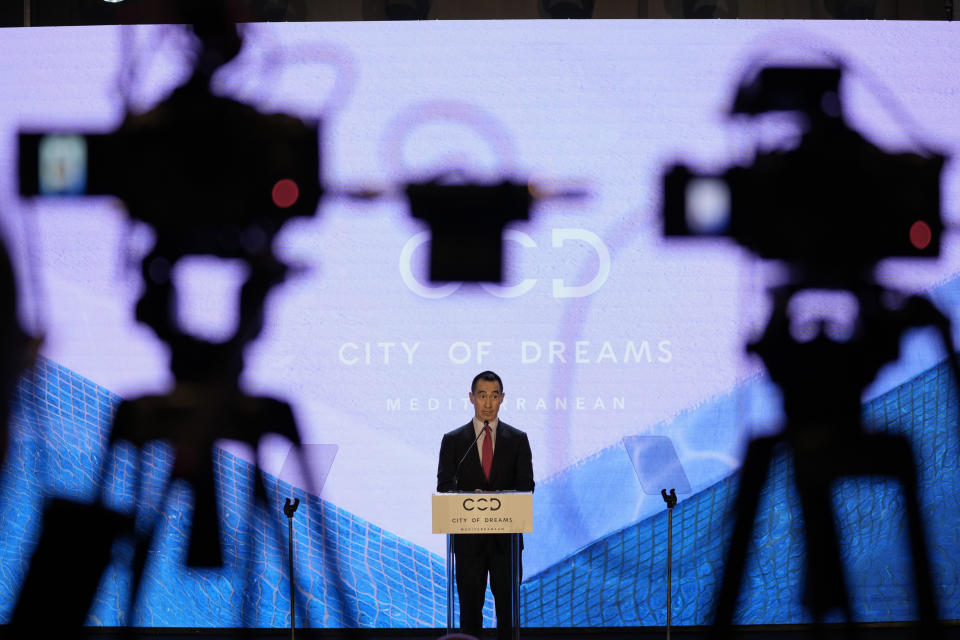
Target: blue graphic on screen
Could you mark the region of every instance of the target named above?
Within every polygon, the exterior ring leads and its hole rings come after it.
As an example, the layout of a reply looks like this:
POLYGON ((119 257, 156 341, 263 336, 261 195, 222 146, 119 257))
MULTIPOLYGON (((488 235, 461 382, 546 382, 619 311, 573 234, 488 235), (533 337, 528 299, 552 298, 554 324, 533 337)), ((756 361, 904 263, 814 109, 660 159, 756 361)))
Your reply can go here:
MULTIPOLYGON (((328 198, 315 219, 291 224, 278 239, 278 254, 303 268, 270 298, 264 335, 248 350, 244 384, 250 393, 282 397, 292 404, 306 449, 307 469, 291 461, 289 441, 266 442, 259 459, 237 443, 222 442, 215 459, 226 566, 216 571, 184 568, 192 497, 178 484, 165 504, 157 496, 173 457, 163 443, 139 452, 146 494, 134 505, 130 476, 132 448, 107 449, 110 420, 118 403, 168 386, 167 354, 133 316, 140 275, 124 265, 149 247, 150 239, 109 199, 22 202, 16 194, 14 132, 22 128, 111 129, 122 115, 115 96, 122 44, 149 53, 150 63, 124 87, 133 108, 147 109, 181 81, 186 62, 154 26, 10 30, 0 42, 0 83, 20 89, 0 96, 0 220, 22 282, 26 322, 46 335, 40 363, 17 387, 10 454, 0 479, 0 623, 9 620, 35 544, 45 495, 92 502, 102 467, 105 505, 161 522, 132 615, 128 607, 132 543, 119 539, 87 623, 168 627, 284 627, 290 622, 284 498, 302 499, 294 523, 297 623, 302 626, 443 627, 446 613, 445 539, 430 532, 430 502, 441 435, 470 418, 469 382, 480 369, 495 369, 505 380, 502 418, 529 433, 535 469, 534 532, 525 538, 522 621, 531 627, 664 625, 667 516, 659 488, 678 489, 673 532, 673 624, 706 624, 720 573, 743 444, 779 424, 779 398, 757 363, 742 348, 766 319, 765 290, 776 270, 750 261, 733 245, 666 243, 657 222, 661 170, 673 158, 723 165, 742 151, 723 116, 736 83, 757 58, 812 62, 829 49, 868 67, 844 89, 851 122, 881 146, 909 151, 912 138, 932 139, 948 154, 960 152, 960 42, 946 23, 816 23, 816 36, 769 22, 529 21, 496 23, 345 23, 250 25, 245 52, 217 78, 217 88, 266 110, 324 118, 324 180, 334 185, 379 185, 456 169, 462 174, 585 186, 587 199, 539 203, 529 221, 506 231, 506 280, 502 286, 437 285, 425 276, 429 237, 397 197, 366 204, 328 198), (266 471, 270 509, 250 510, 255 461, 266 471), (874 91, 875 76, 918 125, 907 125, 874 91), (262 72, 271 55, 282 61, 276 74, 262 72), (43 66, 17 64, 43 55, 43 66)), ((935 336, 920 331, 907 337, 900 361, 884 370, 863 401, 865 420, 873 429, 909 433, 921 468, 919 494, 927 514, 935 581, 943 618, 960 618, 960 541, 951 526, 957 512, 957 397, 935 336)), ((899 487, 859 480, 839 486, 835 498, 857 620, 892 621, 914 618, 899 487)), ((802 545, 788 457, 776 460, 764 491, 737 623, 801 623, 802 545)), ((952 317, 960 302, 960 247, 949 233, 937 264, 898 261, 881 267, 884 285, 927 294, 952 317)), ((184 275, 185 322, 214 333, 235 314, 230 265, 197 265, 184 275)), ((957 167, 946 166, 942 207, 949 217, 960 201, 957 167)), ((492 597, 488 596, 484 624, 493 625, 492 597)), ((781 137, 786 130, 774 121, 765 131, 781 137)))

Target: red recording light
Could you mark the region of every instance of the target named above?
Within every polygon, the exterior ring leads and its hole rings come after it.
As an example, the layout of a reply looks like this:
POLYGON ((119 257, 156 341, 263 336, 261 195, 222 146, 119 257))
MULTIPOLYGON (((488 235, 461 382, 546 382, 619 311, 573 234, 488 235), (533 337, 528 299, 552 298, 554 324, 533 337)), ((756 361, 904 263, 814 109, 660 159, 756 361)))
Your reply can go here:
POLYGON ((299 189, 297 184, 294 180, 285 178, 277 181, 273 187, 271 195, 275 205, 280 208, 287 208, 295 204, 299 197, 299 189))
POLYGON ((909 235, 911 244, 918 250, 926 249, 932 240, 932 232, 930 227, 925 221, 915 221, 910 228, 909 235))

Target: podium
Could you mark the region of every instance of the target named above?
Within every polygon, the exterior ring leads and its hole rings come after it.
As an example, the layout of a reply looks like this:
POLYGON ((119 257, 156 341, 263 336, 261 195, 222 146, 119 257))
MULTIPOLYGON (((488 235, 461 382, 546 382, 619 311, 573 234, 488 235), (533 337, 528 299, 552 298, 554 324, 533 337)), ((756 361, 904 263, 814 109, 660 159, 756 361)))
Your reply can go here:
POLYGON ((454 596, 455 574, 453 540, 453 534, 510 534, 511 542, 512 601, 511 608, 513 635, 515 640, 519 638, 520 620, 520 534, 532 532, 532 492, 453 492, 432 494, 432 532, 436 534, 447 534, 446 572, 447 576, 447 632, 451 633, 454 628, 454 596))

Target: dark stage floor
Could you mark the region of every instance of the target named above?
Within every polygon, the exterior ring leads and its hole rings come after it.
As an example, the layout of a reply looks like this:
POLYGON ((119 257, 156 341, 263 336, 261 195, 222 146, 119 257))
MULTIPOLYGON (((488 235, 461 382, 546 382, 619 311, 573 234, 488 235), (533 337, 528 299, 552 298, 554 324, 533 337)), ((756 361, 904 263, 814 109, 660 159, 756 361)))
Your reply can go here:
MULTIPOLYGON (((850 638, 857 640, 927 640, 927 636, 910 626, 895 624, 858 625, 852 636, 841 626, 829 626, 819 630, 799 625, 765 626, 744 627, 737 629, 732 637, 747 640, 802 640, 806 639, 843 640, 850 638)), ((129 629, 101 629, 86 629, 82 637, 89 640, 118 640, 122 638, 168 640, 242 638, 261 640, 285 640, 290 638, 290 629, 173 629, 169 628, 129 629)), ((637 638, 642 640, 668 637, 664 627, 645 627, 641 628, 585 628, 525 629, 520 638, 541 639, 555 638, 563 640, 594 640, 598 638, 637 638)), ((333 640, 436 640, 445 634, 445 630, 415 629, 387 629, 347 631, 332 629, 297 629, 294 637, 303 639, 322 638, 333 640)), ((671 629, 671 640, 705 640, 708 636, 708 629, 704 627, 681 627, 671 629)), ((960 640, 960 624, 953 622, 946 624, 940 637, 944 640, 960 640)), ((492 634, 482 639, 494 638, 492 634)))

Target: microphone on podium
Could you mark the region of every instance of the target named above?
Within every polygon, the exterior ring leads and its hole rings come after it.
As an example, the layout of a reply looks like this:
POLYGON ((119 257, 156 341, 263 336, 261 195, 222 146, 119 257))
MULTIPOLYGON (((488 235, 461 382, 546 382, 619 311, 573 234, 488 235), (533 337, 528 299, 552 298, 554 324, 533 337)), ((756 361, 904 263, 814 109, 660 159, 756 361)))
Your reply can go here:
POLYGON ((489 425, 489 421, 484 420, 484 427, 476 437, 470 446, 460 460, 456 468, 453 479, 454 481, 454 490, 459 489, 458 484, 460 468, 469 453, 475 446, 481 435, 484 434, 489 425))

